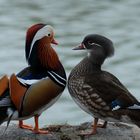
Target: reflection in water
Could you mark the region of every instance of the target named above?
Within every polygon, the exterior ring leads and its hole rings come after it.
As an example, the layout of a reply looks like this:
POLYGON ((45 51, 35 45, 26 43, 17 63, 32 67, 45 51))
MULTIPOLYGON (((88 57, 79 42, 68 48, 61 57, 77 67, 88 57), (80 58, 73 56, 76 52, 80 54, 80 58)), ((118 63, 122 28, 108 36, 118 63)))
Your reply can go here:
MULTIPOLYGON (((139 0, 132 1, 132 0, 113 1, 113 0, 102 1, 102 2, 90 0, 83 0, 79 1, 71 0, 64 1, 64 0, 59 1, 55 0, 48 1, 44 0, 31 0, 27 2, 17 0, 13 1, 1 0, 0 3, 0 32, 1 30, 0 39, 0 75, 6 74, 10 75, 14 72, 16 73, 22 69, 27 66, 24 55, 24 49, 26 29, 32 24, 39 22, 41 22, 53 25, 56 31, 56 38, 59 42, 59 46, 57 47, 54 46, 60 57, 67 72, 67 76, 73 67, 85 56, 84 52, 70 50, 80 43, 85 35, 91 33, 98 33, 106 36, 112 40, 115 45, 116 53, 114 57, 106 61, 103 68, 111 72, 117 76, 127 87, 134 95, 140 99, 139 90, 140 92, 140 76, 139 78, 140 65, 139 60, 140 62, 140 36, 138 28, 140 23, 139 17, 140 13, 140 9, 139 8, 140 4, 139 0)), ((67 88, 64 93, 61 97, 58 102, 43 114, 40 121, 41 125, 52 123, 63 123, 67 122, 72 123, 79 123, 87 120, 91 120, 90 116, 82 111, 72 100, 68 93, 67 88)), ((29 120, 31 123, 33 122, 29 120)))

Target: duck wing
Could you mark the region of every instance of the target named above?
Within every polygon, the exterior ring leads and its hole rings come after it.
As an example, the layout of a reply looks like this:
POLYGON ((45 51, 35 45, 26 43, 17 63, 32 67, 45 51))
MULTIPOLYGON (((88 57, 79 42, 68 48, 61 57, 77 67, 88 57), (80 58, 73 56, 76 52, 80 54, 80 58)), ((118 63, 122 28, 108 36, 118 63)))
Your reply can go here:
POLYGON ((33 84, 40 80, 41 79, 47 75, 43 75, 45 74, 42 72, 38 73, 40 72, 34 71, 31 67, 27 67, 21 71, 16 75, 18 80, 19 80, 19 82, 23 84, 23 85, 28 87, 33 84))
POLYGON ((108 72, 104 71, 101 72, 97 74, 92 74, 86 75, 83 86, 83 90, 91 91, 90 92, 91 96, 92 94, 92 91, 94 91, 93 93, 96 93, 102 101, 106 103, 110 108, 110 109, 115 110, 120 108, 126 108, 134 105, 135 104, 139 104, 139 102, 137 100, 126 88, 115 76, 108 72))

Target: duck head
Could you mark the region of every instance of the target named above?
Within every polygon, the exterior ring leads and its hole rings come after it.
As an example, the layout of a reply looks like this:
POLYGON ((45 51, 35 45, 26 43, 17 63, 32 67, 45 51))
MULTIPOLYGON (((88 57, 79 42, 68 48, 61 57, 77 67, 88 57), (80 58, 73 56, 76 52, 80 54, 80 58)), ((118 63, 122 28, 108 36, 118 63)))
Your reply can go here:
POLYGON ((58 45, 57 41, 54 38, 54 30, 52 26, 40 23, 41 24, 36 24, 32 26, 27 30, 26 39, 25 49, 26 59, 29 65, 33 67, 44 67, 54 69, 56 67, 57 67, 59 60, 57 55, 53 48, 52 49, 51 44, 53 44, 58 45))
POLYGON ((114 49, 112 41, 105 37, 97 34, 90 34, 86 36, 82 42, 78 47, 73 48, 73 50, 87 50, 88 52, 88 57, 90 60, 91 61, 95 64, 101 65, 107 57, 111 57, 114 53, 114 49))

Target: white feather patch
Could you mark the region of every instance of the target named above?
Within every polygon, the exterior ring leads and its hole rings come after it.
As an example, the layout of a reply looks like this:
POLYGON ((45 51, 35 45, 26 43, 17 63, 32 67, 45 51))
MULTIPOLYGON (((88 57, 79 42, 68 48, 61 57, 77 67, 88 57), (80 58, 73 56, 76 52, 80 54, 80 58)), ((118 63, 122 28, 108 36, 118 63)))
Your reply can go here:
POLYGON ((7 111, 7 115, 10 116, 13 114, 13 110, 10 108, 8 108, 7 111))
POLYGON ((24 85, 27 85, 25 84, 30 85, 31 85, 39 81, 39 80, 34 79, 30 80, 26 80, 18 77, 17 78, 19 81, 20 82, 24 85))
POLYGON ((120 109, 120 106, 118 105, 111 110, 114 111, 120 109))
POLYGON ((53 71, 50 71, 59 77, 61 79, 65 81, 67 80, 65 79, 53 71))
POLYGON ((58 80, 53 74, 48 71, 49 74, 59 83, 64 86, 65 86, 65 84, 58 80))
POLYGON ((135 104, 132 106, 128 107, 128 109, 140 109, 140 106, 135 104))

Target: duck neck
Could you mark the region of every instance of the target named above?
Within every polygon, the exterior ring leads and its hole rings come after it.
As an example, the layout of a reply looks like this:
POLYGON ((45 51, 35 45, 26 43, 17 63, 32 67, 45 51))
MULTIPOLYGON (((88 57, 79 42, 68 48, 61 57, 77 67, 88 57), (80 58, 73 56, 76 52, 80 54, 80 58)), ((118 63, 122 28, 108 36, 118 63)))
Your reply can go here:
POLYGON ((62 66, 57 54, 53 48, 52 48, 50 44, 47 44, 43 42, 39 41, 34 45, 36 45, 33 49, 29 59, 28 60, 29 65, 33 68, 37 69, 52 70, 56 70, 61 69, 62 66))
POLYGON ((90 62, 91 62, 95 69, 95 70, 99 69, 97 70, 101 70, 101 67, 104 62, 105 58, 105 56, 96 54, 94 54, 91 52, 88 53, 88 58, 90 62))
POLYGON ((101 65, 96 64, 92 63, 93 72, 94 71, 101 71, 101 65))
POLYGON ((59 69, 60 65, 61 67, 61 64, 59 60, 58 56, 54 49, 52 48, 50 44, 47 44, 47 46, 43 46, 43 45, 38 48, 38 51, 39 55, 38 53, 39 60, 41 64, 41 66, 51 70, 54 70, 59 69))

